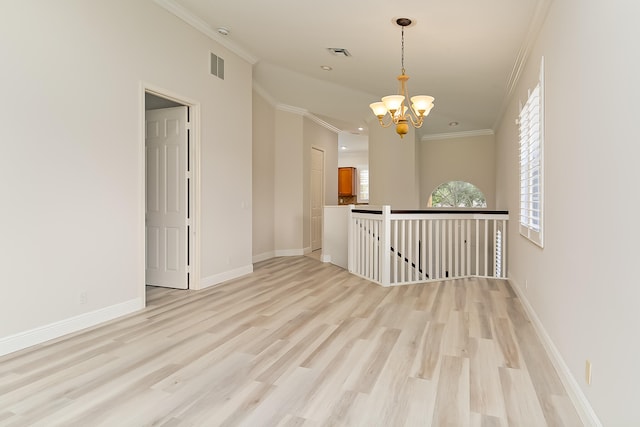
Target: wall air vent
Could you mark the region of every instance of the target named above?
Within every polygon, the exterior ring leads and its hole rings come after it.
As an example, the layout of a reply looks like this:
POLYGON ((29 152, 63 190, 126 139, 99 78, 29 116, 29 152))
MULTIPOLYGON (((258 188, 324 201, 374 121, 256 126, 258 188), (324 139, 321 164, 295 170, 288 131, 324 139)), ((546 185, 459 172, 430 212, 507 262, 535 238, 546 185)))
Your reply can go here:
POLYGON ((327 48, 327 50, 331 53, 336 56, 346 57, 350 57, 351 55, 348 51, 347 49, 341 48, 327 48))
POLYGON ((223 80, 224 80, 224 59, 212 53, 210 55, 210 70, 211 74, 223 80))

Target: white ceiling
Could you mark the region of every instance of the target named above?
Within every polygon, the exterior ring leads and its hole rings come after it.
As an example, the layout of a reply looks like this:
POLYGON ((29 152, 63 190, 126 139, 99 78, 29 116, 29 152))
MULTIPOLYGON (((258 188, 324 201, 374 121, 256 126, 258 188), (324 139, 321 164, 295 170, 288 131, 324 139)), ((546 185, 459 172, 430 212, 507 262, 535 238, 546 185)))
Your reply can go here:
POLYGON ((425 94, 435 96, 435 106, 418 136, 493 129, 501 113, 505 99, 520 66, 545 0, 405 0, 398 2, 387 0, 325 0, 318 2, 299 0, 249 0, 227 1, 203 0, 155 0, 161 5, 189 22, 254 64, 254 85, 276 103, 306 110, 345 132, 359 133, 357 127, 377 126, 368 104, 397 91, 397 77, 401 68, 401 30, 394 22, 397 17, 409 17, 415 24, 405 29, 405 69, 410 78, 408 85, 410 95, 425 94), (346 48, 353 56, 346 58, 333 56, 326 48, 346 48), (220 27, 228 28, 230 34, 225 37, 215 31, 220 27), (321 70, 322 65, 331 66, 333 71, 321 70), (450 127, 449 122, 459 122, 458 126, 450 127))

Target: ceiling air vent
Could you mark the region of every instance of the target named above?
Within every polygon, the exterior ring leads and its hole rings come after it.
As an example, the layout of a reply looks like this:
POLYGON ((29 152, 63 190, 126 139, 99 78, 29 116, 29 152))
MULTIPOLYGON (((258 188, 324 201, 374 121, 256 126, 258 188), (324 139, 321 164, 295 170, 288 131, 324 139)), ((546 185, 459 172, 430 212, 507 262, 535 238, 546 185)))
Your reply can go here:
POLYGON ((341 48, 327 48, 327 50, 331 53, 336 56, 346 57, 350 57, 351 55, 348 51, 347 49, 341 48))
POLYGON ((211 74, 223 80, 224 80, 224 59, 212 53, 210 55, 210 70, 211 74))

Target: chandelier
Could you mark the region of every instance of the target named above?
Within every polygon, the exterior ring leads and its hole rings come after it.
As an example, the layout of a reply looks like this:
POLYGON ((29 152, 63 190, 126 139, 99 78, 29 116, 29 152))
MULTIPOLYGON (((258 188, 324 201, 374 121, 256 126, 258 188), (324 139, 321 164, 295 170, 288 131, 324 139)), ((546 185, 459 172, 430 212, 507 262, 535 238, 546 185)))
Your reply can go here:
POLYGON ((384 128, 389 127, 392 123, 396 125, 396 131, 402 139, 408 132, 409 126, 409 122, 416 128, 421 128, 425 118, 433 107, 434 98, 430 96, 422 95, 410 97, 411 107, 405 106, 405 100, 409 99, 406 83, 410 77, 405 74, 404 61, 404 27, 411 25, 412 21, 407 18, 399 18, 394 22, 402 28, 401 61, 401 74, 397 78, 399 85, 399 91, 397 95, 391 95, 383 97, 380 102, 370 103, 370 107, 378 119, 380 124, 384 128), (388 114, 390 118, 385 124, 385 118, 388 114))

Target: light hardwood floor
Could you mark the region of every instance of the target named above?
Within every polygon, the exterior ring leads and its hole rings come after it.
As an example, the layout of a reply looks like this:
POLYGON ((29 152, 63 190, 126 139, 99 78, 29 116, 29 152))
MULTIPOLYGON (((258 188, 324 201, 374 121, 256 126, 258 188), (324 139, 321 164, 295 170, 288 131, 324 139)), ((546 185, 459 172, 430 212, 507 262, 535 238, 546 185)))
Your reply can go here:
POLYGON ((505 280, 470 279, 388 288, 384 288, 349 274, 344 270, 308 257, 275 258, 255 265, 255 273, 204 291, 181 291, 148 287, 148 307, 137 314, 0 358, 0 425, 5 426, 360 426, 575 426, 582 425, 516 295, 505 280))

